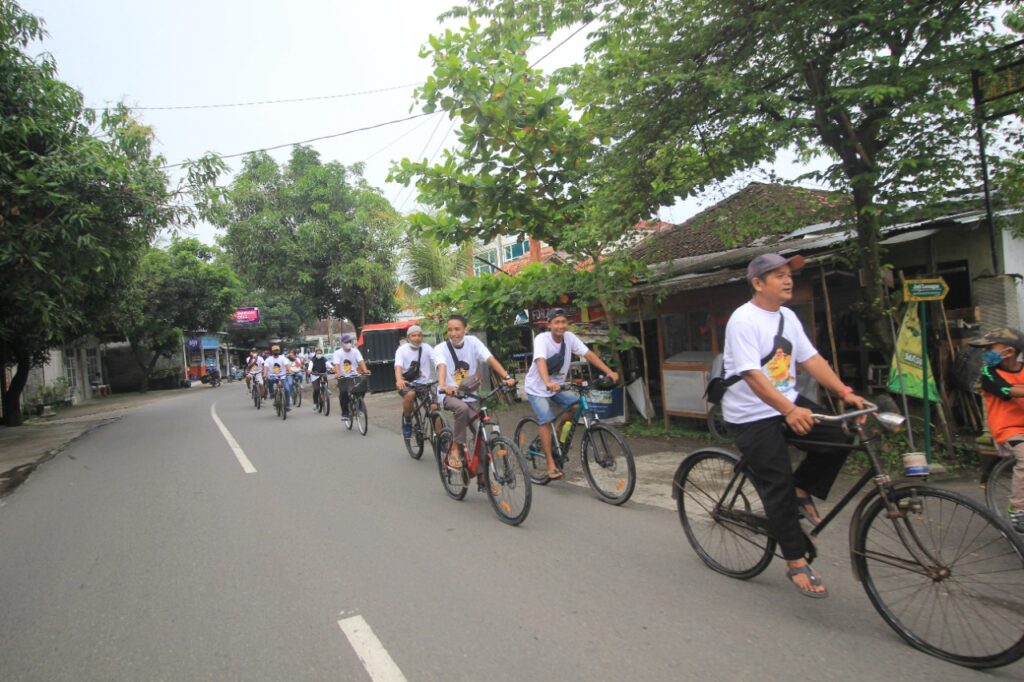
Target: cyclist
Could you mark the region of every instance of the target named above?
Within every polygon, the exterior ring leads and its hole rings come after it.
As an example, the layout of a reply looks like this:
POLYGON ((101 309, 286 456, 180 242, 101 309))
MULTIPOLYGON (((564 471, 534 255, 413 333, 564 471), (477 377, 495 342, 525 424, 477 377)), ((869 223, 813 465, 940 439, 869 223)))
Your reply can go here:
POLYGON ((796 364, 849 405, 862 409, 865 403, 834 372, 809 341, 795 312, 783 306, 793 295, 792 271, 801 269, 805 259, 798 255, 788 259, 777 254, 763 254, 750 261, 745 276, 753 291, 752 299, 734 311, 727 323, 724 350, 726 389, 721 405, 726 426, 749 465, 750 471, 760 484, 769 526, 781 549, 787 565, 787 577, 803 595, 820 599, 828 594, 821 580, 806 562, 807 545, 799 524, 801 514, 814 524, 820 520, 811 495, 825 500, 849 452, 821 445, 807 450, 807 455, 794 473, 786 440, 802 437, 821 443, 849 443, 849 439, 836 424, 815 423, 811 413, 823 411, 818 405, 796 393, 796 364))
POLYGON ((322 348, 317 347, 314 354, 308 363, 307 368, 309 374, 312 378, 313 390, 313 410, 316 411, 318 400, 320 393, 320 381, 327 381, 326 375, 333 369, 333 364, 330 358, 324 356, 322 348))
POLYGON ((260 355, 255 347, 252 347, 249 355, 246 359, 246 379, 247 390, 251 391, 252 381, 256 381, 259 387, 261 397, 265 398, 265 386, 263 380, 263 370, 264 358, 260 355))
POLYGON ((354 378, 362 374, 368 374, 364 359, 359 350, 354 345, 355 338, 352 334, 346 333, 341 336, 341 346, 333 355, 333 366, 337 380, 339 395, 339 401, 342 413, 340 419, 344 422, 350 419, 349 410, 349 394, 354 378))
POLYGON ((984 392, 989 429, 997 445, 999 455, 1015 458, 1008 513, 1012 527, 1017 533, 1024 534, 1024 364, 1020 360, 1020 352, 1024 350, 1024 335, 1017 329, 1003 328, 988 332, 980 338, 970 341, 970 345, 985 348, 981 373, 981 385, 984 392))
POLYGON ((594 351, 590 350, 574 333, 567 331, 569 322, 566 311, 561 308, 552 308, 547 313, 548 331, 537 335, 534 339, 533 359, 524 384, 524 389, 538 422, 542 447, 547 459, 548 476, 551 480, 561 478, 564 474, 556 467, 552 452, 552 433, 561 433, 562 425, 573 416, 569 413, 565 414, 557 425, 553 424, 558 412, 578 402, 578 396, 571 392, 560 392, 560 387, 567 379, 573 355, 581 356, 597 367, 614 382, 618 381, 619 375, 611 370, 594 351))
POLYGON ((435 348, 433 360, 438 374, 438 395, 444 407, 454 413, 453 442, 447 456, 448 466, 453 469, 462 468, 458 448, 466 449, 466 430, 469 426, 472 410, 467 404, 471 399, 462 400, 455 397, 460 383, 467 377, 480 377, 479 365, 484 362, 497 374, 506 385, 515 386, 515 381, 479 339, 467 335, 467 319, 461 315, 453 314, 447 320, 447 341, 435 348))
MULTIPOLYGON (((403 400, 403 436, 406 440, 412 437, 412 414, 415 397, 415 384, 429 383, 434 371, 432 355, 435 349, 423 341, 423 333, 420 325, 413 325, 408 328, 406 336, 408 342, 397 349, 395 357, 395 375, 396 387, 403 400)), ((438 405, 432 404, 430 409, 435 410, 438 405)))
POLYGON ((267 358, 264 363, 264 377, 270 390, 271 398, 279 382, 284 393, 283 396, 283 403, 285 411, 290 411, 290 377, 287 372, 288 360, 285 356, 281 355, 280 346, 274 345, 272 348, 272 353, 271 357, 267 358))
POLYGON ((303 380, 304 365, 296 352, 293 348, 287 355, 288 362, 287 367, 287 372, 291 378, 292 384, 293 390, 297 384, 301 387, 303 380))

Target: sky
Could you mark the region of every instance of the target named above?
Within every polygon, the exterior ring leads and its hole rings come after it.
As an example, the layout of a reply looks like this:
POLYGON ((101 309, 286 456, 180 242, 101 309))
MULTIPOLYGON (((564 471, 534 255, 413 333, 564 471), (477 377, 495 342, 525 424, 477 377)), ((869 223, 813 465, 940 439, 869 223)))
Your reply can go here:
MULTIPOLYGON (((53 54, 60 78, 82 91, 87 106, 104 107, 124 101, 156 135, 155 150, 173 164, 208 153, 235 154, 339 133, 419 114, 413 98, 413 88, 430 74, 429 62, 418 55, 430 34, 444 30, 436 17, 457 2, 450 0, 305 0, 301 3, 264 0, 179 0, 175 2, 128 0, 20 0, 24 9, 44 19, 49 37, 33 49, 53 54), (213 105, 302 98, 328 98, 301 102, 208 108, 213 105), (147 107, 202 107, 183 109, 151 109, 147 107)), ((325 161, 366 164, 365 176, 402 213, 416 209, 415 189, 385 182, 392 159, 433 157, 454 143, 450 121, 442 114, 311 143, 325 161)), ((549 70, 581 59, 587 32, 581 32, 543 60, 549 70)), ((711 197, 663 208, 659 217, 677 223, 721 197, 711 197)), ((569 35, 567 31, 532 49, 539 58, 569 35)), ((212 243, 215 229, 202 224, 195 235, 212 243)), ((291 151, 286 147, 269 153, 283 163, 291 151)), ((227 160, 232 173, 240 167, 240 158, 227 160)))

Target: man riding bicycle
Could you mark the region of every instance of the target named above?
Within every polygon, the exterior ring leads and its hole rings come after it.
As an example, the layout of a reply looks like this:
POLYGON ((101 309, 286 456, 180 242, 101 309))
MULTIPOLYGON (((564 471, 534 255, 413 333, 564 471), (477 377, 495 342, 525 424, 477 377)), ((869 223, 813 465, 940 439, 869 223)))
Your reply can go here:
POLYGON ((317 411, 319 401, 321 382, 326 382, 328 373, 333 370, 333 364, 330 358, 326 357, 323 353, 323 348, 317 347, 313 356, 308 362, 307 369, 312 378, 313 390, 313 410, 317 411))
POLYGON ((970 345, 985 348, 981 373, 981 385, 984 393, 989 429, 997 445, 999 456, 1015 458, 1008 513, 1012 527, 1017 533, 1024 534, 1024 364, 1020 360, 1020 354, 1024 349, 1024 336, 1016 329, 1005 328, 991 331, 977 339, 970 341, 970 345))
POLYGON ((272 396, 279 383, 283 393, 283 403, 285 411, 290 411, 291 379, 287 370, 289 360, 281 354, 279 345, 272 346, 272 353, 271 357, 267 358, 264 363, 264 377, 272 396))
MULTIPOLYGON (((396 387, 403 400, 403 436, 406 440, 412 437, 412 415, 416 392, 415 386, 429 383, 434 372, 432 355, 435 349, 423 341, 423 333, 420 325, 413 325, 408 328, 406 336, 408 343, 400 346, 396 351, 395 360, 395 377, 396 387)), ((432 404, 431 409, 436 410, 438 405, 432 404)))
POLYGON ((590 350, 574 333, 567 331, 569 322, 566 312, 563 308, 553 308, 547 312, 548 331, 537 335, 534 339, 533 359, 524 384, 524 389, 538 422, 541 445, 547 459, 548 479, 559 479, 564 475, 556 466, 552 452, 553 433, 560 433, 561 427, 572 415, 567 411, 557 425, 553 424, 558 412, 578 402, 578 396, 570 392, 561 392, 561 385, 566 381, 574 354, 583 357, 616 383, 620 376, 611 370, 594 351, 590 350))
POLYGON ((727 324, 724 351, 724 378, 728 387, 721 402, 726 426, 749 465, 750 472, 760 484, 769 526, 781 549, 788 568, 787 575, 801 594, 816 598, 828 596, 823 583, 806 561, 807 545, 799 523, 801 514, 813 523, 821 521, 811 495, 825 500, 848 454, 848 449, 829 449, 827 443, 846 443, 850 440, 836 424, 816 423, 811 414, 824 411, 817 404, 796 393, 796 364, 849 405, 862 410, 865 401, 844 384, 809 341, 795 312, 782 306, 793 297, 792 271, 801 269, 805 259, 799 255, 787 259, 777 254, 762 254, 748 264, 746 278, 753 291, 752 299, 734 311, 727 324), (796 444, 808 454, 794 473, 787 440, 801 437, 823 445, 807 446, 796 444))
POLYGON ((337 385, 339 392, 339 400, 342 413, 340 419, 344 422, 350 420, 349 409, 350 393, 354 380, 362 374, 369 374, 362 355, 358 349, 354 347, 355 337, 351 334, 346 333, 341 336, 341 347, 334 353, 332 358, 334 371, 337 378, 337 385))
POLYGON ((247 389, 251 391, 252 382, 256 381, 260 391, 261 397, 265 399, 265 386, 263 380, 263 367, 264 359, 259 354, 254 346, 250 351, 249 355, 246 359, 245 377, 247 389))

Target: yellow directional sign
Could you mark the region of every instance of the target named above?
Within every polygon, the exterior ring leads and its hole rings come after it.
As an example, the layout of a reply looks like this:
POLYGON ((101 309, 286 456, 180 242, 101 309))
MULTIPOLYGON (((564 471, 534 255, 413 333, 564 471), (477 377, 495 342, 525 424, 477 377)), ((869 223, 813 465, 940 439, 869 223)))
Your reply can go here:
POLYGON ((928 301, 943 300, 949 292, 949 288, 945 281, 941 278, 931 278, 927 279, 917 279, 905 280, 903 286, 903 296, 905 301, 928 301))

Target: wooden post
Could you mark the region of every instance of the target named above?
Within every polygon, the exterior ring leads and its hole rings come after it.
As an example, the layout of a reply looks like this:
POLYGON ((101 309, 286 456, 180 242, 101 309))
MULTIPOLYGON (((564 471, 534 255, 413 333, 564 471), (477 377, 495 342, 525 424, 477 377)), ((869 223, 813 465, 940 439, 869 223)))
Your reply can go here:
POLYGON ((649 391, 649 371, 647 358, 646 337, 644 326, 643 313, 644 300, 641 296, 638 300, 638 320, 640 328, 640 333, 643 368, 643 376, 644 398, 647 404, 644 407, 647 416, 645 418, 648 425, 652 425, 652 418, 653 406, 649 391))
MULTIPOLYGON (((826 323, 830 344, 832 360, 832 368, 836 375, 840 377, 840 369, 838 359, 837 347, 834 332, 830 299, 825 270, 823 264, 819 264, 826 315, 826 323)), ((831 394, 825 390, 826 397, 832 405, 833 410, 837 407, 833 402, 831 394)), ((844 403, 840 401, 838 405, 838 411, 842 412, 844 408, 844 403)))

